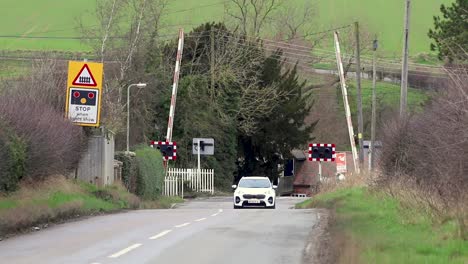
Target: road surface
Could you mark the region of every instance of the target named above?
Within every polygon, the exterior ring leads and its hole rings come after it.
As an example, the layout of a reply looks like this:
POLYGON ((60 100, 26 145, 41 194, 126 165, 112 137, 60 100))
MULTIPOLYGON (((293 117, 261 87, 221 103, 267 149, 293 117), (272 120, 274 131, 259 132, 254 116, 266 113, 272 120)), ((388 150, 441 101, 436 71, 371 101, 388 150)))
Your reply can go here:
POLYGON ((313 226, 320 220, 315 210, 297 210, 291 209, 301 198, 282 198, 277 199, 277 209, 251 209, 233 210, 231 198, 214 198, 192 201, 179 206, 175 209, 161 210, 140 210, 117 214, 93 217, 79 221, 54 226, 44 230, 8 239, 0 242, 0 263, 45 263, 49 264, 58 263, 112 264, 121 263, 149 263, 198 264, 247 263, 264 264, 283 263, 287 264, 302 263, 303 252, 311 248, 307 241, 313 226))

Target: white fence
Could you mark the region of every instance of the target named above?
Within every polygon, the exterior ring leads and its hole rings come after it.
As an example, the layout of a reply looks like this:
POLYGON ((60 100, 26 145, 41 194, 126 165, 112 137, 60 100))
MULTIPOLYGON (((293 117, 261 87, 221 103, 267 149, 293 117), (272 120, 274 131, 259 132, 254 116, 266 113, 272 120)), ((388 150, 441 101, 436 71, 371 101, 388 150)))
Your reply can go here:
POLYGON ((170 196, 183 196, 184 190, 184 182, 191 190, 198 192, 207 192, 213 194, 214 192, 214 169, 200 169, 202 170, 192 169, 168 168, 164 182, 163 195, 170 196))

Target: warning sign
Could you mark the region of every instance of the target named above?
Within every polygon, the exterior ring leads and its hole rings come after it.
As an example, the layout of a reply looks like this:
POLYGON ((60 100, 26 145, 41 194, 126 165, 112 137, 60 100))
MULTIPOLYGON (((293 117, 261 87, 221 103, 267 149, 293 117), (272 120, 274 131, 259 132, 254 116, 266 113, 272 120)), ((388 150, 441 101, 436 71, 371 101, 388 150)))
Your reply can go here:
POLYGON ((95 80, 87 64, 84 64, 78 75, 77 75, 72 83, 72 84, 76 86, 78 85, 85 86, 96 87, 97 85, 95 80))
POLYGON ((69 61, 68 78, 68 87, 91 87, 101 89, 102 87, 103 65, 102 63, 89 62, 69 61))
POLYGON ((347 172, 346 157, 346 153, 342 152, 338 152, 337 154, 336 152, 336 159, 337 173, 345 173, 347 172))
POLYGON ((68 117, 73 123, 87 124, 91 125, 98 124, 98 102, 99 90, 95 89, 71 88, 70 91, 71 95, 69 99, 69 103, 68 108, 69 108, 68 117))
POLYGON ((66 115, 74 124, 84 126, 93 126, 98 127, 100 118, 100 109, 103 69, 103 63, 69 61, 67 89, 66 115))

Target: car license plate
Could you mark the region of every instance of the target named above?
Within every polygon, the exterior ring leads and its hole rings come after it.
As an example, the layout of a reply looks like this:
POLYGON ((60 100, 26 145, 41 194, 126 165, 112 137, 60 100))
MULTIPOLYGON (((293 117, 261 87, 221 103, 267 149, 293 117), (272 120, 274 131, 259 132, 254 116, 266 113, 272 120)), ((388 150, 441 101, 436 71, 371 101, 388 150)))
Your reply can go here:
POLYGON ((261 203, 260 202, 260 200, 256 199, 250 199, 249 198, 248 203, 257 204, 261 203))

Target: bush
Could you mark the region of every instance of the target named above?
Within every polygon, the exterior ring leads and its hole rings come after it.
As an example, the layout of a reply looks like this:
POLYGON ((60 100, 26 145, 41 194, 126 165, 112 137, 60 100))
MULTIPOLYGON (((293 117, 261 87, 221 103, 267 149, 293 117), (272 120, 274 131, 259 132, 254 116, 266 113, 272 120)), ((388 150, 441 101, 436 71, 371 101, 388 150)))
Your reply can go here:
POLYGON ((165 175, 165 169, 164 171, 162 156, 159 151, 156 150, 147 146, 139 146, 136 150, 136 158, 138 166, 137 194, 145 199, 154 199, 158 198, 161 194, 165 175))
POLYGON ((115 159, 120 161, 123 163, 122 168, 122 182, 129 192, 136 194, 137 192, 137 187, 138 169, 138 165, 135 157, 132 157, 127 155, 126 156, 124 152, 119 152, 115 154, 115 159))
POLYGON ((0 150, 2 156, 10 156, 15 159, 24 159, 24 169, 20 166, 16 166, 13 173, 20 173, 23 169, 25 178, 33 180, 42 179, 47 176, 58 174, 67 175, 68 172, 76 167, 80 157, 80 153, 83 148, 84 137, 82 132, 82 128, 74 125, 63 118, 63 113, 40 101, 35 99, 16 95, 9 96, 0 96, 0 120, 9 127, 6 130, 4 124, 0 129, 3 135, 9 135, 9 155, 5 147, 0 150), (21 153, 23 143, 26 148, 26 155, 21 153), (17 142, 11 146, 12 142, 17 142))
POLYGON ((388 123, 385 129, 384 148, 381 157, 381 163, 382 175, 378 181, 379 185, 389 189, 393 195, 410 194, 406 200, 424 207, 440 220, 445 222, 447 218, 456 219, 459 225, 459 235, 468 239, 467 223, 468 225, 468 206, 466 202, 468 198, 468 165, 466 161, 468 157, 468 98, 468 73, 452 75, 452 82, 443 93, 441 91, 424 112, 407 119, 400 119, 388 123))
POLYGON ((0 122, 0 126, 4 128, 0 132, 0 160, 2 161, 0 164, 0 192, 10 192, 16 190, 18 186, 19 181, 24 177, 25 171, 26 153, 27 147, 24 140, 8 129, 6 125, 0 122))

